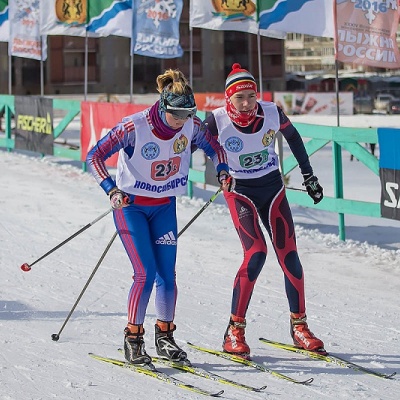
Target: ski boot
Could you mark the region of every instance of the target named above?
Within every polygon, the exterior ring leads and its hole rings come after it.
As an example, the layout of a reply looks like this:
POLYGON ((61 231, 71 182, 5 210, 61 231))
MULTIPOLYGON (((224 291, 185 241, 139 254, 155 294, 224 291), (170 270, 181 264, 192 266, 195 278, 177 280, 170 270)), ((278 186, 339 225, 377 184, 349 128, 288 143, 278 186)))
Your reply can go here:
POLYGON ((174 340, 173 333, 176 329, 176 325, 172 321, 168 322, 157 320, 155 327, 155 345, 157 353, 160 357, 168 359, 168 360, 184 364, 185 365, 190 365, 190 362, 187 358, 187 353, 178 346, 174 340))
POLYGON ((236 315, 231 315, 230 321, 228 326, 224 335, 223 351, 246 359, 250 359, 250 349, 246 342, 245 337, 245 332, 246 322, 245 318, 234 316, 236 315))
POLYGON ((326 354, 324 347, 324 343, 313 334, 310 330, 307 323, 307 318, 305 314, 291 313, 290 322, 290 331, 293 341, 296 346, 310 351, 314 351, 322 354, 326 354))
POLYGON ((124 351, 126 360, 131 364, 147 366, 151 367, 151 357, 146 353, 145 349, 145 345, 143 337, 145 332, 142 324, 136 325, 128 323, 128 325, 124 331, 125 335, 124 342, 124 351))

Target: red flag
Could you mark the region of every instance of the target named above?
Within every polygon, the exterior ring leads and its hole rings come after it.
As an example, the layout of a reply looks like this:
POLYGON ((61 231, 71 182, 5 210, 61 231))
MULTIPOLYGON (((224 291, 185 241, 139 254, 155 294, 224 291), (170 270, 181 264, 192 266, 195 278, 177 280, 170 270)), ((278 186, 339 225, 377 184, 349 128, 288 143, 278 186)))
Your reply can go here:
POLYGON ((398 6, 397 1, 386 1, 388 2, 374 1, 355 2, 351 0, 335 0, 334 18, 335 22, 335 56, 337 60, 346 63, 353 63, 382 68, 400 68, 400 54, 396 40, 396 35, 399 22, 398 6))
MULTIPOLYGON (((84 161, 89 151, 101 138, 107 134, 109 130, 115 126, 124 117, 143 110, 149 107, 149 105, 142 105, 126 103, 121 104, 101 102, 81 102, 81 160, 84 161)), ((106 165, 113 167, 117 166, 118 154, 115 154, 106 161, 106 165)))

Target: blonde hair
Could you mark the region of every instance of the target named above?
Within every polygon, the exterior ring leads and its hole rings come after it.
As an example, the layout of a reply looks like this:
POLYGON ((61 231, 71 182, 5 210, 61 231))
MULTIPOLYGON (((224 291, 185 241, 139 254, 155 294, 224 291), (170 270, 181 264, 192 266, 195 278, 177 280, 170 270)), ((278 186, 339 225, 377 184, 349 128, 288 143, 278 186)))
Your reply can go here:
POLYGON ((157 92, 162 93, 164 89, 168 90, 168 91, 178 95, 188 95, 193 93, 192 89, 190 86, 188 81, 182 72, 179 70, 168 69, 162 74, 158 76, 156 80, 157 84, 157 92))

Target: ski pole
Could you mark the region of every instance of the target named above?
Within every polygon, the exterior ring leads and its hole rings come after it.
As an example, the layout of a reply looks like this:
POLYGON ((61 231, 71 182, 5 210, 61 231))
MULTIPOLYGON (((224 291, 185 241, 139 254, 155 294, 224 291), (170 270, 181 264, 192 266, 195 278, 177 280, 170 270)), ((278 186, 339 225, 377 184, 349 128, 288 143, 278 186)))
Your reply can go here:
POLYGON ((112 211, 112 208, 111 208, 104 213, 91 222, 86 225, 80 229, 72 235, 56 246, 43 255, 32 263, 30 264, 26 263, 22 264, 20 268, 25 272, 30 271, 32 266, 46 257, 55 251, 74 238, 80 234, 100 220, 112 211))
POLYGON ((307 190, 300 188, 290 187, 286 187, 286 189, 288 189, 298 191, 307 192, 307 190))
POLYGON ((88 286, 95 274, 106 255, 117 235, 117 232, 115 232, 100 258, 97 264, 91 274, 85 285, 74 304, 71 310, 65 320, 58 333, 55 333, 51 335, 51 337, 53 341, 58 341, 60 337, 60 335, 67 323, 79 302, 86 290, 88 286))
POLYGON ((220 187, 217 191, 202 207, 195 215, 178 234, 178 239, 187 229, 197 218, 217 197, 221 192, 222 190, 220 187))
MULTIPOLYGON (((59 341, 60 335, 71 316, 79 302, 85 292, 93 277, 97 271, 100 265, 116 237, 117 233, 116 231, 112 238, 104 251, 97 264, 78 297, 76 301, 64 322, 58 333, 51 334, 52 341, 59 341)), ((208 200, 190 221, 186 225, 178 234, 178 237, 182 235, 183 233, 195 220, 216 198, 220 194, 222 190, 220 187, 217 192, 208 200)))

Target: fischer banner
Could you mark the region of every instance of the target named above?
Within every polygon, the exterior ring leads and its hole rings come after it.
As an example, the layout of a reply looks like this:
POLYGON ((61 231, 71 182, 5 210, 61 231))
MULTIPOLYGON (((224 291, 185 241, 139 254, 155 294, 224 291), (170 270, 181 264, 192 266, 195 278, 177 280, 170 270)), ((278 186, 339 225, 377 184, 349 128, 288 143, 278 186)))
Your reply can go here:
POLYGON ((53 100, 48 98, 44 98, 37 96, 15 96, 14 105, 15 103, 15 149, 26 150, 46 154, 53 155, 53 145, 54 141, 53 128, 53 100))

